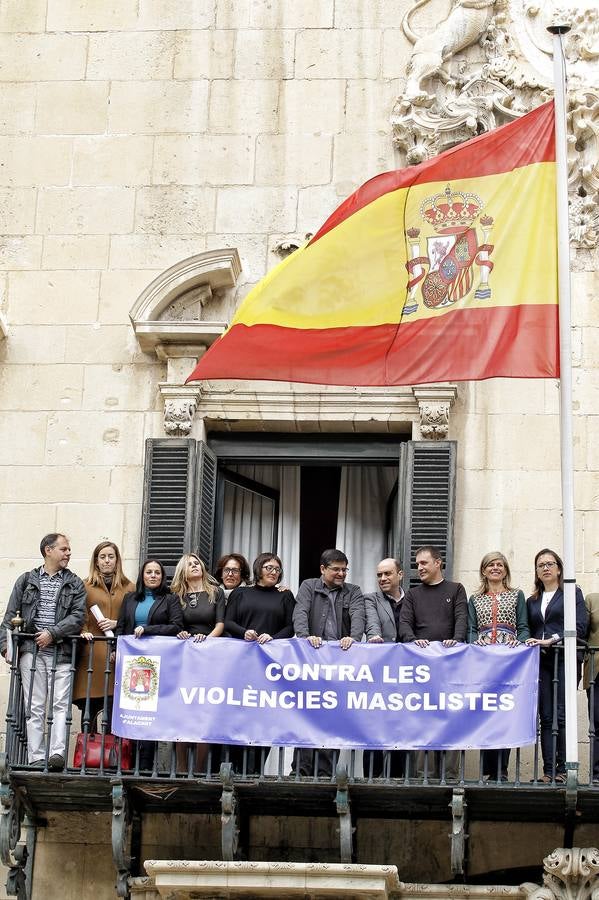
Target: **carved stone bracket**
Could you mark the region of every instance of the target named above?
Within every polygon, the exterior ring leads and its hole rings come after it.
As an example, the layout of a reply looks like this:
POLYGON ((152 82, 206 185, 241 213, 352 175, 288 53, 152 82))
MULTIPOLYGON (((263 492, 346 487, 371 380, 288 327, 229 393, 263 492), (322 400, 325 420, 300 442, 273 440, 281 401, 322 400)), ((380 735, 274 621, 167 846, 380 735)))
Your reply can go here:
POLYGON ((453 385, 441 386, 432 385, 428 386, 421 386, 413 388, 414 395, 418 402, 420 414, 420 438, 424 440, 444 440, 448 438, 450 409, 454 402, 457 395, 457 388, 453 385))
POLYGON ((340 858, 341 862, 346 863, 351 863, 353 856, 353 834, 355 830, 352 824, 351 810, 351 806, 349 794, 349 782, 347 768, 342 765, 336 767, 336 781, 337 785, 336 802, 336 807, 339 820, 340 858))
POLYGON ((188 386, 182 385, 172 385, 165 382, 158 385, 164 401, 164 428, 167 435, 177 437, 189 437, 200 396, 200 389, 198 384, 188 386))
POLYGON ((222 763, 220 769, 220 777, 223 787, 221 798, 222 855, 224 861, 234 861, 237 856, 239 845, 239 829, 237 803, 233 774, 232 763, 222 763))
POLYGON ((531 900, 589 900, 597 895, 599 888, 599 850, 595 848, 557 848, 544 859, 544 867, 543 886, 527 883, 521 886, 523 893, 531 900))
POLYGON ((451 853, 451 870, 454 875, 461 875, 465 873, 466 853, 466 842, 469 836, 466 832, 467 822, 466 817, 467 803, 465 799, 465 793, 463 788, 455 788, 452 793, 452 800, 450 806, 452 814, 451 853))
POLYGON ((132 859, 129 851, 131 838, 132 812, 127 791, 122 781, 113 782, 112 794, 112 847, 113 859, 117 872, 117 897, 129 898, 129 889, 128 880, 131 873, 131 867, 132 859))

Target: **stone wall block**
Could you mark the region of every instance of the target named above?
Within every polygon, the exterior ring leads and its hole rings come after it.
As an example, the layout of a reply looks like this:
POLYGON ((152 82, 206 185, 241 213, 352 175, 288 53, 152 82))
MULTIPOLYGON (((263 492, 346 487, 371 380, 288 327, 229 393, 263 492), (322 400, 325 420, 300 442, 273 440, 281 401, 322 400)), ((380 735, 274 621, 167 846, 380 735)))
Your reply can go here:
POLYGON ((75 501, 83 501, 91 503, 105 503, 109 495, 111 470, 107 465, 92 467, 55 466, 50 470, 43 467, 25 465, 0 466, 0 488, 4 502, 33 503, 44 503, 53 504, 63 501, 66 496, 75 501))
POLYGON ((249 11, 249 23, 253 28, 277 29, 330 28, 333 24, 333 0, 304 0, 301 4, 291 0, 280 0, 276 3, 272 3, 271 0, 252 0, 249 11))
POLYGON ((89 41, 88 61, 86 75, 88 79, 126 80, 167 79, 171 77, 173 70, 175 39, 173 32, 150 31, 146 32, 113 32, 91 34, 89 41))
POLYGON ((154 160, 152 180, 154 184, 187 184, 191 185, 204 184, 218 185, 227 184, 251 184, 253 180, 254 166, 254 140, 246 135, 169 135, 155 138, 154 160))
POLYGON ((241 133, 256 134, 277 131, 279 83, 275 81, 238 81, 218 80, 211 83, 209 118, 211 132, 237 134, 241 133))
POLYGON ((61 185, 68 184, 70 178, 72 141, 68 138, 54 137, 37 137, 30 135, 26 136, 0 136, 0 185, 14 186, 61 185))
POLYGON ((234 77, 241 79, 281 79, 293 77, 294 49, 295 32, 283 30, 241 30, 237 32, 234 71, 234 77))
POLYGON ((47 0, 48 5, 47 20, 47 30, 58 31, 84 32, 89 31, 106 31, 136 28, 138 0, 74 0, 47 0))
POLYGON ((226 29, 237 29, 249 27, 250 23, 250 11, 253 0, 217 0, 216 5, 216 27, 226 29))
POLYGON ((296 51, 295 78, 376 78, 380 75, 381 34, 379 30, 359 28, 345 31, 312 29, 298 32, 296 40, 296 51))
POLYGON ((79 270, 92 269, 100 270, 106 268, 108 263, 109 239, 108 235, 70 235, 66 236, 48 234, 43 237, 42 269, 75 269, 79 270))
POLYGON ((140 504, 142 499, 143 491, 143 471, 141 466, 118 466, 110 469, 108 491, 105 495, 109 502, 132 503, 140 504))
MULTIPOLYGON (((0 465, 14 466, 17 459, 22 466, 42 466, 44 458, 47 424, 47 415, 38 411, 33 413, 20 411, 18 412, 4 411, 0 417, 0 465)), ((11 555, 15 552, 11 548, 11 555)))
POLYGON ((135 193, 131 188, 86 187, 81 188, 47 189, 40 191, 37 219, 37 231, 46 234, 94 234, 98 235, 126 233, 132 231, 135 193))
POLYGON ((87 364, 103 364, 126 365, 133 362, 138 352, 137 346, 134 340, 131 328, 125 325, 105 325, 101 326, 97 324, 91 325, 84 325, 72 326, 67 330, 66 345, 66 356, 69 361, 87 364))
POLYGON ((99 321, 103 324, 116 324, 121 325, 129 323, 129 312, 138 296, 162 270, 158 268, 149 272, 147 269, 111 270, 102 272, 100 286, 99 321))
POLYGON ((40 268, 42 255, 42 236, 7 236, 0 236, 0 270, 31 270, 40 268))
POLYGON ((158 133, 183 133, 204 132, 207 124, 208 94, 208 81, 180 81, 114 82, 111 87, 109 118, 109 131, 113 133, 133 134, 158 133))
POLYGON ((334 25, 338 29, 375 28, 385 28, 397 24, 401 21, 402 11, 399 7, 403 6, 407 8, 407 3, 396 0, 369 0, 368 4, 360 0, 343 0, 342 4, 338 2, 335 7, 334 25))
POLYGON ((79 365, 60 365, 15 365, 6 367, 0 386, 0 406, 3 410, 20 409, 27 410, 80 409, 83 390, 83 367, 79 365), (27 390, 22 390, 25 384, 27 390))
MULTIPOLYGON (((383 32, 382 65, 382 75, 384 79, 388 79, 405 78, 407 62, 411 57, 413 46, 408 40, 400 27, 388 28, 383 32)), ((397 17, 393 23, 399 25, 400 17, 397 17)))
POLYGON ((208 187, 167 187, 158 186, 142 188, 138 192, 135 222, 136 229, 146 232, 184 234, 209 231, 213 229, 215 197, 215 190, 208 187))
POLYGON ((152 163, 154 137, 146 136, 104 136, 81 137, 74 139, 73 166, 73 184, 77 186, 82 185, 96 186, 119 185, 135 186, 149 183, 152 163))
POLYGON ((183 32, 177 32, 175 41, 174 78, 183 80, 192 79, 224 79, 233 77, 234 49, 236 32, 232 30, 194 30, 183 32))
MULTIPOLYGON (((39 547, 40 537, 52 530, 54 518, 54 510, 51 511, 52 523, 49 528, 48 521, 48 510, 42 503, 11 503, 7 502, 0 505, 0 534, 6 537, 10 535, 11 554, 16 557, 26 557, 33 552, 35 547, 39 547)), ((22 572, 16 571, 14 580, 22 572)), ((6 585, 9 589, 13 585, 6 585)))
POLYGON ((345 125, 344 130, 349 133, 382 133, 389 134, 389 114, 399 93, 399 81, 364 80, 350 79, 347 83, 345 125))
POLYGON ((206 245, 206 237, 200 233, 191 235, 171 235, 137 234, 117 236, 112 236, 110 240, 110 269, 146 269, 163 271, 175 262, 186 258, 204 250, 206 245))
POLYGON ((9 273, 8 308, 8 319, 10 323, 27 325, 36 324, 43 325, 51 321, 61 324, 91 321, 96 320, 99 291, 99 273, 91 271, 52 271, 32 272, 23 271, 9 273))
POLYGON ((36 109, 35 128, 38 133, 49 134, 83 134, 102 133, 106 130, 108 110, 108 82, 58 81, 38 84, 38 96, 36 109))
POLYGON ((342 185, 348 195, 360 185, 377 174, 393 169, 395 165, 394 151, 388 134, 380 133, 368 134, 344 134, 336 135, 334 139, 333 162, 333 181, 338 185, 342 185))
POLYGON ((29 133, 33 131, 36 99, 36 85, 27 83, 6 83, 0 83, 0 134, 17 134, 21 132, 29 133))
POLYGON ((274 230, 289 231, 294 229, 296 219, 297 191, 291 188, 255 187, 232 188, 223 188, 218 191, 216 219, 216 231, 268 232, 274 230))
POLYGON ((335 184, 330 184, 323 187, 310 187, 301 189, 299 193, 298 208, 298 222, 297 229, 300 234, 304 234, 308 232, 315 233, 328 217, 343 201, 348 195, 343 188, 335 184))
POLYGON ((26 32, 31 33, 44 31, 46 18, 46 0, 17 0, 17 2, 8 2, 0 5, 0 32, 26 32))
POLYGON ((331 179, 331 165, 332 141, 331 136, 303 135, 300 144, 284 135, 258 135, 256 146, 256 184, 272 185, 319 184, 328 184, 331 179))
POLYGON ((65 362, 66 327, 62 325, 16 325, 9 323, 9 340, 3 342, 0 348, 0 361, 6 365, 15 364, 53 364, 65 362))
MULTIPOLYGON (((281 134, 304 134, 337 133, 343 130, 345 119, 345 101, 346 81, 342 79, 334 79, 330 81, 316 80, 293 80, 285 80, 281 85, 279 108, 279 130, 281 134)), ((299 141, 299 138, 293 137, 293 140, 299 141)))
POLYGON ((123 505, 115 503, 109 504, 105 502, 96 504, 86 501, 83 497, 77 502, 71 502, 72 495, 68 492, 63 498, 64 502, 57 504, 57 520, 76 546, 78 554, 89 557, 94 546, 102 540, 119 540, 123 532, 124 512, 123 505))
POLYGON ((87 51, 87 39, 86 35, 53 33, 45 34, 0 34, 0 80, 8 82, 26 82, 80 79, 84 77, 87 51))
POLYGON ((85 366, 82 403, 82 408, 88 410, 103 410, 107 411, 134 410, 143 411, 154 408, 157 404, 158 392, 156 384, 158 376, 156 365, 137 365, 132 367, 119 365, 91 365, 85 366))
POLYGON ((106 412, 100 415, 96 412, 87 412, 67 413, 58 412, 49 417, 45 459, 46 465, 70 465, 97 466, 140 465, 143 458, 143 415, 135 413, 121 412, 106 412))
POLYGON ((36 211, 36 200, 37 192, 35 188, 0 188, 0 233, 6 235, 21 235, 33 233, 36 211))
POLYGON ((139 0, 139 27, 152 30, 157 29, 169 30, 194 29, 207 29, 213 27, 215 18, 214 7, 214 0, 139 0))

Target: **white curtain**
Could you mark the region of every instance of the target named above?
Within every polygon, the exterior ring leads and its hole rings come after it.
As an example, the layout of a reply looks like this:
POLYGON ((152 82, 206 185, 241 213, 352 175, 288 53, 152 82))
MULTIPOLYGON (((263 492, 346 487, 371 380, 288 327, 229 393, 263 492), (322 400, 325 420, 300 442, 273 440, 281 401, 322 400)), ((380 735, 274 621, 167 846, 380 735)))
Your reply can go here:
POLYGON ((348 581, 360 586, 365 594, 376 588, 376 567, 379 561, 387 555, 386 512, 388 501, 398 473, 397 466, 348 466, 342 468, 336 543, 336 547, 344 551, 349 560, 349 570, 348 581))
MULTIPOLYGON (((282 466, 256 465, 229 467, 236 473, 280 492, 277 547, 273 549, 283 562, 285 582, 295 594, 298 588, 299 566, 300 472, 298 466, 282 466)), ((272 551, 272 520, 274 509, 274 501, 227 481, 225 489, 222 540, 223 552, 238 552, 244 554, 251 565, 258 554, 264 551, 272 551)))

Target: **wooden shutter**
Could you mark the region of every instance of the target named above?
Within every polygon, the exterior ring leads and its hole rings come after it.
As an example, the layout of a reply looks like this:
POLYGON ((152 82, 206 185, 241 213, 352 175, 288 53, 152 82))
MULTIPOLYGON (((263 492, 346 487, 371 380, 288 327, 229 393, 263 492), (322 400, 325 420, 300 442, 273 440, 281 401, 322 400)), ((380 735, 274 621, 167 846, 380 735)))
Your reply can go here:
POLYGON ((214 524, 217 477, 217 457, 204 442, 198 442, 197 449, 197 482, 199 495, 196 499, 196 515, 194 541, 194 546, 207 568, 211 573, 213 566, 213 546, 214 524))
POLYGON ((453 556, 453 542, 456 470, 456 443, 449 441, 411 441, 401 445, 399 487, 399 527, 401 554, 405 572, 404 584, 418 583, 414 555, 419 546, 430 544, 436 546, 441 551, 445 564, 445 576, 452 578, 453 556))
POLYGON ((144 492, 142 515, 141 559, 154 557, 164 565, 170 578, 181 555, 191 549, 196 467, 196 441, 189 439, 167 439, 147 439, 146 446, 144 492))

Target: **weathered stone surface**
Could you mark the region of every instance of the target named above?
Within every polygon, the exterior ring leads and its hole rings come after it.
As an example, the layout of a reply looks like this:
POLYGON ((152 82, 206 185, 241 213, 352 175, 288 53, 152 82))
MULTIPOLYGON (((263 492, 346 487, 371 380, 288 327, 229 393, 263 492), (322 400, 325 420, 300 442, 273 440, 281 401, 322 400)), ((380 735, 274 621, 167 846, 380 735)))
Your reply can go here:
POLYGON ((273 230, 291 230, 295 227, 297 195, 295 188, 249 187, 229 187, 218 190, 216 217, 216 230, 223 232, 231 231, 266 232, 273 230))
POLYGON ((64 271, 26 272, 10 272, 9 279, 8 312, 10 322, 17 324, 37 324, 42 325, 49 322, 60 324, 92 321, 96 320, 99 291, 99 273, 91 271, 64 271))
POLYGON ((145 32, 134 31, 132 32, 106 32, 90 36, 86 75, 88 79, 131 81, 147 79, 169 79, 173 69, 175 39, 172 32, 151 31, 145 32))
POLYGON ((119 187, 78 187, 80 188, 46 189, 40 191, 36 221, 37 231, 44 234, 84 234, 99 235, 126 233, 132 230, 135 199, 135 194, 132 189, 119 187))
POLYGON ((79 137, 74 139, 72 183, 76 186, 101 186, 120 185, 131 186, 149 184, 152 165, 153 138, 148 136, 103 136, 79 137))
POLYGON ((332 29, 322 30, 314 29, 298 32, 296 42, 296 55, 295 78, 377 78, 380 73, 381 45, 382 39, 381 32, 375 29, 358 28, 344 31, 332 29))
POLYGON ((209 84, 207 80, 187 81, 164 81, 115 82, 111 85, 109 119, 109 132, 123 134, 188 133, 205 131, 207 122, 208 94, 209 84))
POLYGON ((135 222, 136 230, 153 233, 166 234, 182 234, 201 233, 213 230, 216 193, 214 189, 207 187, 156 186, 143 188, 138 191, 135 222))
POLYGON ((0 80, 12 82, 25 81, 48 81, 84 78, 86 60, 87 40, 84 35, 55 33, 45 34, 12 34, 0 33, 0 80))
POLYGON ((234 61, 234 48, 236 33, 232 30, 205 30, 178 31, 175 38, 174 78, 179 79, 224 79, 232 77, 234 61))
POLYGON ((254 172, 254 141, 247 135, 170 135, 157 137, 155 141, 152 182, 158 184, 196 185, 202 184, 217 185, 252 184, 254 172))
POLYGON ((60 235, 46 234, 43 239, 42 269, 103 269, 107 267, 109 247, 109 235, 60 235))
POLYGON ((267 81, 238 81, 218 80, 211 83, 209 123, 211 132, 220 133, 250 133, 273 132, 277 129, 279 84, 273 80, 267 81))

